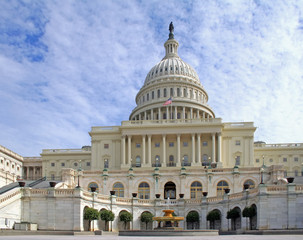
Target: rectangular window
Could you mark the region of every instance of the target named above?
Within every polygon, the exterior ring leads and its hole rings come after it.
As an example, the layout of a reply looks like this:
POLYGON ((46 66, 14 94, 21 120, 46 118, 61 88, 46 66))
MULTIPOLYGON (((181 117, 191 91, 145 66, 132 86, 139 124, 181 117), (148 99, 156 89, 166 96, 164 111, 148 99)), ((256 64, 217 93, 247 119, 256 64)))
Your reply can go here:
POLYGON ((283 162, 287 162, 287 158, 283 158, 283 162))
POLYGON ((149 101, 149 93, 147 93, 147 101, 149 101))
POLYGON ((157 97, 160 98, 160 89, 158 89, 157 93, 157 97))
POLYGON ((258 159, 256 159, 256 163, 259 163, 261 161, 258 159))
POLYGON ((51 180, 55 180, 55 175, 53 174, 51 174, 51 180))
POLYGON ((136 148, 140 148, 141 146, 141 144, 140 143, 136 143, 136 148))
POLYGON ((61 166, 64 167, 65 165, 65 163, 61 163, 61 166))
POLYGON ((86 162, 86 166, 90 166, 90 162, 86 162))
POLYGON ((160 147, 160 143, 155 143, 155 147, 160 147))
POLYGON ((186 147, 188 146, 188 142, 183 142, 183 146, 186 147))
POLYGON ((145 96, 143 96, 143 102, 145 102, 145 96))
POLYGON ((270 159, 270 162, 273 162, 273 159, 270 159))
POLYGON ((169 142, 169 147, 174 147, 174 142, 169 142))
POLYGON ((51 166, 54 167, 55 165, 55 163, 51 163, 51 166))
POLYGON ((109 144, 104 144, 104 149, 108 149, 109 148, 109 144))
POLYGON ((203 144, 203 146, 207 146, 208 145, 207 141, 204 141, 203 144))
POLYGON ((167 92, 166 94, 167 90, 165 88, 164 91, 164 95, 163 93, 164 97, 167 97, 167 92))
POLYGON ((235 163, 235 165, 238 165, 236 166, 240 165, 240 156, 236 156, 235 163))
POLYGON ((174 96, 174 92, 173 88, 170 88, 170 96, 174 96))
POLYGON ((235 144, 238 146, 240 145, 240 140, 236 140, 235 144))
POLYGON ((154 99, 154 91, 152 91, 152 99, 154 99))
POLYGON ((294 161, 297 162, 298 162, 298 157, 294 157, 294 161))

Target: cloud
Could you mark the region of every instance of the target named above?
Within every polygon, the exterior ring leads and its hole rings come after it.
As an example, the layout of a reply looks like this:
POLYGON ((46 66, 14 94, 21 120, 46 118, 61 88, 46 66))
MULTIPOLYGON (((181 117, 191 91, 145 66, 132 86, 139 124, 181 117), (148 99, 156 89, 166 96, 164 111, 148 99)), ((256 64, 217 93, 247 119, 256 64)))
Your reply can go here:
POLYGON ((269 142, 302 142, 303 101, 302 94, 303 58, 302 6, 296 1, 275 1, 275 4, 262 1, 238 1, 229 2, 220 1, 120 1, 49 1, 43 2, 1 1, 0 6, 0 74, 1 84, 0 95, 1 107, 0 114, 1 144, 24 156, 37 155, 45 148, 79 148, 90 143, 88 132, 91 126, 120 125, 121 121, 127 120, 135 104, 135 96, 143 84, 147 73, 164 55, 163 45, 168 36, 168 25, 172 20, 175 25, 175 37, 180 43, 179 54, 183 60, 195 68, 202 83, 209 95, 209 104, 215 112, 217 117, 222 117, 224 121, 254 121, 258 128, 254 139, 269 142))

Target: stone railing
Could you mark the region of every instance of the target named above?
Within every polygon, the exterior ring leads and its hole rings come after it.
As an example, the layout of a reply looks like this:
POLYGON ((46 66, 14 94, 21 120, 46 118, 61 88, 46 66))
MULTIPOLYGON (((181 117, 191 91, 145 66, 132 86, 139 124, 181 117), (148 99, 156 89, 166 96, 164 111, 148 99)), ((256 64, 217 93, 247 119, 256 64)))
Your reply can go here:
POLYGON ((269 192, 276 192, 287 191, 287 185, 277 185, 275 186, 267 186, 266 191, 269 192))
POLYGON ((264 148, 298 148, 303 147, 303 144, 301 143, 290 143, 274 144, 259 143, 255 143, 254 145, 255 147, 264 148))
POLYGON ((229 194, 228 197, 230 200, 235 199, 239 199, 244 197, 245 196, 243 192, 239 192, 237 193, 229 194))
POLYGON ((96 132, 97 130, 97 132, 104 131, 119 131, 119 127, 117 126, 95 126, 97 127, 93 127, 91 128, 92 132, 96 132))
POLYGON ((90 150, 86 150, 81 148, 82 149, 43 149, 42 154, 46 154, 59 153, 85 153, 90 152, 90 150))
POLYGON ((23 161, 23 157, 20 155, 8 149, 1 145, 0 146, 0 152, 4 152, 3 153, 8 155, 12 157, 21 161, 23 161))
POLYGON ((198 204, 201 204, 202 203, 202 199, 186 199, 185 202, 187 204, 196 204, 194 205, 198 204))
POLYGON ((224 198, 223 195, 222 196, 218 196, 212 197, 207 198, 207 202, 210 203, 223 201, 224 198))
POLYGON ((137 203, 138 201, 138 204, 143 205, 154 205, 154 200, 146 199, 138 199, 137 203))
POLYGON ((150 125, 169 124, 178 124, 189 123, 193 124, 208 123, 219 123, 219 125, 222 121, 222 119, 220 118, 214 118, 204 119, 200 118, 202 119, 171 119, 153 120, 138 120, 126 121, 122 121, 122 126, 131 126, 146 125, 150 125))
POLYGON ((18 197, 21 197, 21 189, 19 188, 16 188, 12 189, 12 190, 0 195, 0 205, 1 205, 11 199, 19 194, 20 196, 18 197))
POLYGON ((228 128, 250 128, 254 127, 254 126, 253 122, 231 122, 229 123, 224 123, 224 127, 225 129, 228 128))

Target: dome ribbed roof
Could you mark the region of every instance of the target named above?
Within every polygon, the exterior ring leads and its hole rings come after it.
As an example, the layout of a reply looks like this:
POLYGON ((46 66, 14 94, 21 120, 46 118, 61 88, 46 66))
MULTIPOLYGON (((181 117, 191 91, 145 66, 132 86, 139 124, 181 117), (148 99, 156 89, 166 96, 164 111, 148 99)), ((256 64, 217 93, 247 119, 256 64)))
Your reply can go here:
POLYGON ((197 84, 201 84, 198 76, 196 72, 190 65, 186 63, 179 57, 171 57, 167 58, 165 57, 162 61, 157 64, 151 69, 147 75, 145 80, 144 85, 146 85, 150 83, 159 78, 162 78, 166 76, 176 75, 180 76, 189 77, 193 79, 197 84))

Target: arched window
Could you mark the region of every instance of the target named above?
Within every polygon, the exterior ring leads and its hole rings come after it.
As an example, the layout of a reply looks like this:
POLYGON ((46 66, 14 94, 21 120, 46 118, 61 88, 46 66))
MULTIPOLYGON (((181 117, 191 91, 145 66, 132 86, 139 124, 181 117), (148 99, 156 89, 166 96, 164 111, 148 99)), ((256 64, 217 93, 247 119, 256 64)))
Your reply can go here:
POLYGON ((91 188, 95 188, 96 190, 94 191, 98 192, 99 190, 98 184, 94 182, 90 182, 92 183, 89 183, 88 187, 88 191, 91 191, 91 188))
POLYGON ((186 89, 184 87, 183 92, 183 97, 186 97, 186 89))
POLYGON ((175 166, 174 160, 174 156, 172 155, 169 156, 169 161, 168 166, 171 167, 175 166))
POLYGON ((140 183, 140 184, 138 188, 138 194, 140 199, 149 199, 150 197, 150 188, 148 183, 144 182, 140 183))
POLYGON ((236 156, 235 159, 235 165, 238 166, 240 165, 240 156, 236 156))
POLYGON ((167 182, 164 186, 164 197, 166 200, 169 196, 170 199, 176 199, 176 187, 175 183, 171 182, 167 182))
POLYGON ((188 160, 188 155, 184 155, 182 159, 182 166, 190 166, 190 164, 188 160))
POLYGON ((224 195, 225 190, 223 189, 227 189, 229 185, 228 184, 226 181, 223 180, 221 181, 217 184, 217 195, 219 196, 224 195))
POLYGON ((116 183, 115 183, 113 187, 113 191, 115 191, 115 195, 118 197, 124 197, 124 187, 122 183, 118 182, 116 183))
POLYGON ((250 180, 246 180, 243 185, 244 188, 244 185, 249 185, 249 189, 251 189, 255 188, 255 184, 254 181, 253 181, 249 179, 250 180))
POLYGON ((135 167, 141 167, 141 157, 139 156, 137 156, 136 159, 135 167))
POLYGON ((200 182, 196 181, 192 183, 190 188, 191 198, 191 199, 195 199, 202 198, 202 184, 200 182))

